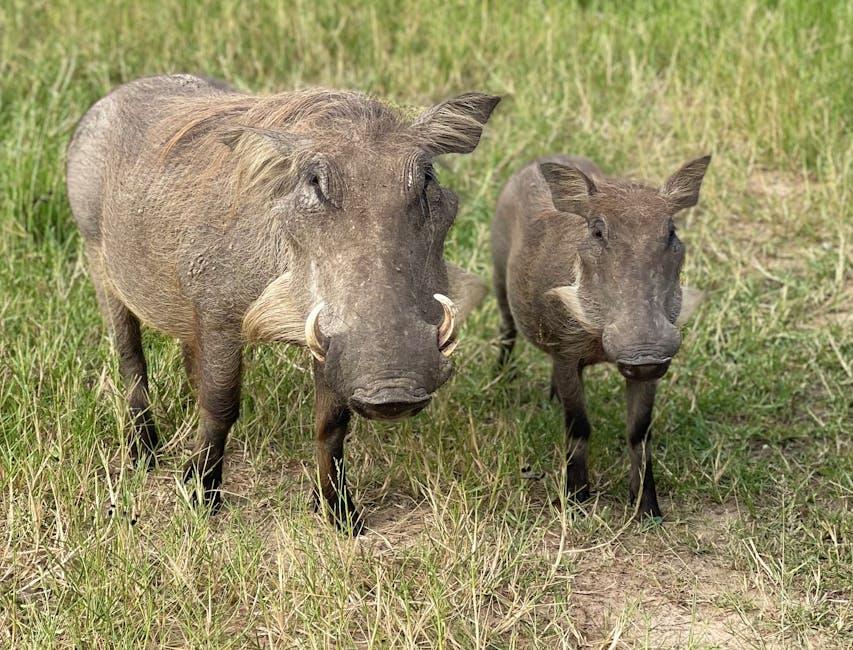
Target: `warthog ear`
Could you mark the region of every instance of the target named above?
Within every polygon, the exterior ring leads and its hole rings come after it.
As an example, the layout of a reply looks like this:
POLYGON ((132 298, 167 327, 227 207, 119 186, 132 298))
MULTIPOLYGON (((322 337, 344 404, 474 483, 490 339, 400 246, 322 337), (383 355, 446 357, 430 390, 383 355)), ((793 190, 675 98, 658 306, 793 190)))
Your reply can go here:
POLYGON ((481 303, 487 292, 486 284, 478 276, 450 263, 446 263, 449 285, 449 295, 456 308, 456 318, 458 322, 462 321, 481 303))
POLYGON ((425 111, 414 122, 413 127, 422 147, 431 155, 440 155, 452 153, 471 153, 479 143, 482 132, 482 128, 501 99, 501 97, 479 93, 467 93, 447 100, 425 111))
POLYGON ((685 286, 681 286, 681 302, 680 311, 676 320, 676 326, 683 326, 690 318, 698 306, 704 298, 704 292, 685 286))
POLYGON ((660 193, 672 203, 676 210, 681 210, 694 206, 698 202, 701 185, 711 158, 710 154, 687 163, 671 176, 660 189, 660 193))
POLYGON ((572 213, 586 217, 586 209, 590 196, 597 192, 597 188, 593 180, 576 167, 550 162, 542 162, 538 167, 550 190, 554 206, 558 211, 572 213))

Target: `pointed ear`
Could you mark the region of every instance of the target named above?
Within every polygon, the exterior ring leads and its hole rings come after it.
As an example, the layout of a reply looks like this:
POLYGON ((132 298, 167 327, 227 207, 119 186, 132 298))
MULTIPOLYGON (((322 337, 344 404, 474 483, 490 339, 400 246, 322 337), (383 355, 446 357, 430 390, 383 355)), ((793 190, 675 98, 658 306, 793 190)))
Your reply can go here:
POLYGON ((698 202, 701 185, 711 158, 709 154, 684 165, 668 179, 660 190, 660 194, 668 199, 672 203, 676 210, 680 210, 694 206, 698 202))
POLYGON ((542 162, 538 167, 550 190, 554 206, 558 211, 572 213, 586 216, 588 199, 597 192, 597 188, 593 181, 577 167, 550 162, 542 162))
POLYGON ((501 98, 496 96, 479 93, 467 93, 445 101, 427 110, 418 117, 412 127, 422 147, 432 155, 441 155, 451 153, 471 153, 479 142, 483 127, 501 98))
POLYGON ((256 138, 268 145, 284 156, 291 154, 294 150, 308 146, 311 142, 309 138, 287 132, 239 125, 233 125, 225 128, 220 132, 219 140, 233 151, 240 142, 248 138, 256 138))
POLYGON ((681 302, 680 311, 676 320, 676 326, 682 326, 687 322, 704 298, 704 292, 685 286, 681 286, 681 302))
POLYGON ((446 263, 449 285, 449 296, 456 306, 456 319, 461 322, 481 303, 487 292, 486 283, 476 275, 450 263, 446 263))

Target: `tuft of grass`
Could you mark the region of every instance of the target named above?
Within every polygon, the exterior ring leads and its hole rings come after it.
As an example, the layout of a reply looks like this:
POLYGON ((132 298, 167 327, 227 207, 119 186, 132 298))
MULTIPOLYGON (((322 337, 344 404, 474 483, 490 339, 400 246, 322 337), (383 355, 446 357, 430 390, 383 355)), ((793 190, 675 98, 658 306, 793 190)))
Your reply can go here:
POLYGON ((6 0, 0 7, 0 492, 0 644, 10 647, 611 647, 847 647, 853 644, 851 372, 850 181, 853 161, 850 132, 853 3, 794 0, 695 2, 444 3, 382 0, 346 8, 335 2, 114 3, 6 0), (461 210, 446 250, 450 259, 489 277, 488 225, 500 186, 527 159, 554 150, 591 156, 606 170, 661 180, 691 155, 714 153, 700 206, 684 217, 683 236, 689 247, 685 279, 708 295, 662 388, 655 419, 655 463, 667 518, 663 526, 644 527, 629 519, 622 386, 614 371, 596 367, 587 382, 593 427, 591 469, 597 495, 585 515, 551 506, 560 493, 563 436, 558 408, 548 401, 546 359, 527 345, 518 350, 519 381, 494 377, 498 315, 491 299, 467 322, 456 376, 427 413, 398 425, 357 422, 347 451, 351 480, 372 531, 356 541, 337 536, 309 507, 312 461, 310 382, 304 353, 266 347, 249 353, 241 418, 230 437, 225 475, 226 509, 210 520, 191 508, 179 476, 194 430, 195 408, 186 397, 177 344, 154 333, 145 334, 157 421, 166 443, 156 472, 134 472, 124 461, 125 408, 116 366, 96 308, 64 190, 64 150, 77 119, 114 85, 147 74, 181 71, 209 74, 261 93, 315 84, 357 88, 405 105, 422 105, 471 89, 506 96, 475 154, 447 161, 442 177, 461 197, 461 210), (545 479, 525 480, 519 469, 530 463, 545 479))

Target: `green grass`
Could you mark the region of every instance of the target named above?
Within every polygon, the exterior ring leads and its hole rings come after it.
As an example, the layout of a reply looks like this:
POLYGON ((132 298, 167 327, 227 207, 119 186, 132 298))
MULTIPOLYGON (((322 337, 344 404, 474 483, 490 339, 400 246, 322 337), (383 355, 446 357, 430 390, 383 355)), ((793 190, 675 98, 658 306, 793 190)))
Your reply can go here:
POLYGON ((853 3, 792 1, 507 3, 376 2, 342 11, 336 2, 169 4, 4 0, 0 6, 0 644, 10 647, 577 647, 850 647, 853 643, 853 515, 851 287, 851 31, 853 3), (424 104, 474 88, 506 96, 475 154, 448 161, 441 178, 460 193, 461 209, 447 249, 448 258, 489 276, 488 225, 501 183, 527 159, 550 150, 585 154, 609 170, 661 180, 684 160, 709 151, 715 154, 698 207, 684 217, 680 233, 689 247, 685 280, 708 295, 660 392, 656 421, 656 471, 667 522, 647 528, 629 519, 622 383, 611 369, 594 369, 587 384, 594 431, 590 466, 598 497, 585 518, 550 506, 559 491, 562 449, 561 414, 547 399, 547 361, 527 344, 519 349, 520 381, 494 381, 497 316, 492 298, 468 321, 457 360, 458 374, 427 413, 399 425, 357 422, 347 451, 353 485, 373 531, 354 542, 337 534, 308 507, 312 472, 311 395, 306 353, 268 348, 250 354, 241 417, 230 439, 226 472, 227 508, 210 520, 190 508, 178 476, 194 431, 194 408, 186 397, 177 344, 151 332, 146 335, 157 420, 166 442, 159 469, 149 474, 130 470, 121 455, 126 419, 115 363, 96 306, 64 191, 64 150, 77 118, 112 86, 146 73, 205 72, 261 93, 315 84, 362 89, 403 104, 424 104), (529 461, 546 474, 543 481, 525 481, 518 469, 529 461))

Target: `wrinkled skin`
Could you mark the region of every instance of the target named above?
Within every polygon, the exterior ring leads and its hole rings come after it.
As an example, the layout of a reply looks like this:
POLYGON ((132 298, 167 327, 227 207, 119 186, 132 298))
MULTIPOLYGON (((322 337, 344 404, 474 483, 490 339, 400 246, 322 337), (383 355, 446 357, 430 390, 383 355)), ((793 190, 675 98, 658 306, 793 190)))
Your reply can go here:
POLYGON ((248 341, 306 344, 312 331, 322 347, 313 346, 319 503, 338 526, 357 534, 364 525, 345 484, 342 446, 352 411, 371 418, 394 419, 419 412, 451 374, 450 347, 439 347, 440 327, 448 318, 433 294, 448 294, 463 317, 483 296, 480 281, 443 260, 444 240, 456 214, 457 202, 453 193, 439 185, 431 164, 437 155, 472 152, 499 98, 473 93, 443 102, 410 121, 375 100, 343 91, 305 91, 258 98, 235 92, 226 85, 186 74, 141 79, 122 86, 94 105, 80 122, 68 150, 68 192, 73 214, 85 240, 93 284, 116 345, 134 424, 129 447, 134 458, 151 463, 158 439, 148 399, 148 375, 140 338, 140 322, 176 337, 182 341, 186 369, 199 398, 199 437, 185 476, 200 480, 207 503, 219 506, 225 440, 239 412, 242 347, 248 341), (305 320, 317 305, 323 305, 311 328, 305 320))
POLYGON ((500 366, 508 362, 519 329, 530 341, 553 357, 552 394, 560 399, 564 410, 567 445, 566 494, 578 502, 590 498, 586 450, 591 428, 586 414, 582 377, 584 367, 601 362, 614 363, 626 380, 628 408, 627 434, 631 459, 630 496, 642 515, 661 517, 652 471, 650 426, 657 382, 665 374, 682 341, 677 326, 686 321, 702 295, 678 283, 685 252, 675 230, 674 215, 695 204, 710 157, 699 158, 681 168, 660 189, 605 176, 595 164, 583 158, 552 156, 529 164, 509 180, 500 197, 492 230, 495 287, 503 322, 500 366))

